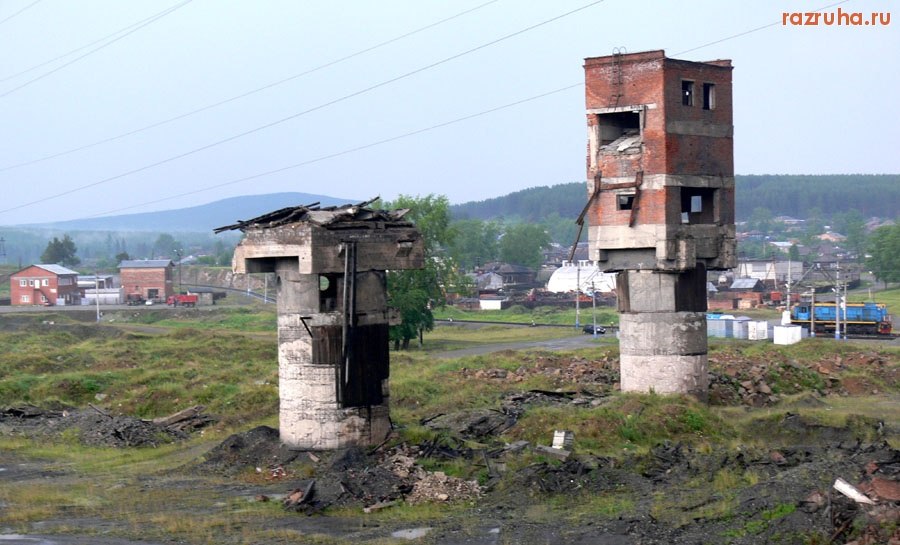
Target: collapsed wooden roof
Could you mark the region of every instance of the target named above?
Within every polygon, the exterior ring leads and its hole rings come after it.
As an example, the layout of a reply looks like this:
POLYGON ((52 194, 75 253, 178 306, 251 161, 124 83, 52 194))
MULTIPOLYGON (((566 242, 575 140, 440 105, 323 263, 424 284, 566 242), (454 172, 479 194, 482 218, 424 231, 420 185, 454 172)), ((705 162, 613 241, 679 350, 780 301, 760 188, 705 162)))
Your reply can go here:
POLYGON ((310 204, 280 209, 249 220, 240 220, 234 224, 214 229, 215 234, 230 230, 265 229, 273 228, 293 223, 306 222, 325 227, 336 229, 343 228, 410 227, 413 223, 402 219, 410 209, 386 210, 379 210, 368 208, 377 198, 357 204, 347 204, 339 206, 320 207, 318 202, 310 204))

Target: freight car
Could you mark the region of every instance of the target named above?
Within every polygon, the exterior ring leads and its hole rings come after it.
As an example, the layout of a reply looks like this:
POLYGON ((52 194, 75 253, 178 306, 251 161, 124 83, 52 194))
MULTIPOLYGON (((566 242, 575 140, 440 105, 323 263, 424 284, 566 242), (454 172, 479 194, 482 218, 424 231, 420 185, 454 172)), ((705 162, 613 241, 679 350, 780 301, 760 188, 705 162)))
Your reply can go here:
MULTIPOLYGON (((846 303, 846 311, 841 308, 839 318, 843 329, 846 320, 846 329, 848 334, 890 335, 892 330, 891 319, 885 304, 867 302, 865 303, 846 303)), ((794 306, 791 310, 791 323, 810 328, 811 318, 815 318, 815 332, 834 332, 836 320, 836 306, 834 302, 816 303, 814 307, 809 303, 801 303, 794 306)))

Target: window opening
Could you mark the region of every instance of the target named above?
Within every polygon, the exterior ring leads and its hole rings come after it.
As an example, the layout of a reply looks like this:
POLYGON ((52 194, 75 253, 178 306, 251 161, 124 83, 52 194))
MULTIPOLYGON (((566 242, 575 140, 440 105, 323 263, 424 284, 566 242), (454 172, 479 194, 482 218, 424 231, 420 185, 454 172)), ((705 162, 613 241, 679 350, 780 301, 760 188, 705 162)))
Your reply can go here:
MULTIPOLYGON (((616 112, 596 115, 599 146, 605 146, 625 137, 640 136, 640 112, 630 111, 632 112, 616 112)), ((641 143, 638 137, 636 143, 641 143)))
POLYGON ((628 194, 619 194, 617 197, 617 210, 632 210, 634 204, 635 194, 632 193, 628 194))
POLYGON ((682 80, 682 104, 685 106, 693 106, 694 82, 687 80, 682 80))
POLYGON ((716 219, 715 210, 715 189, 703 188, 695 188, 683 187, 681 190, 681 223, 686 224, 704 224, 715 223, 716 219))
POLYGON ((319 312, 331 312, 337 310, 338 294, 338 277, 342 275, 332 274, 321 274, 319 277, 319 312))
POLYGON ((703 83, 703 110, 711 110, 715 109, 715 84, 711 83, 703 83))

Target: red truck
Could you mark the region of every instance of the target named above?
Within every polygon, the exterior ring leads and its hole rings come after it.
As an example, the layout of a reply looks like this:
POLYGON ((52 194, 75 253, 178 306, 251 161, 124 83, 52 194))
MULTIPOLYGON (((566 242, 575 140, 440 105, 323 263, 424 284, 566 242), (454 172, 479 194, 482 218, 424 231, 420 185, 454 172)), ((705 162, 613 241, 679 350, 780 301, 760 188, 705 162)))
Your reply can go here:
POLYGON ((174 294, 176 295, 169 296, 166 303, 170 306, 179 306, 192 307, 196 306, 198 299, 198 295, 194 294, 174 294))

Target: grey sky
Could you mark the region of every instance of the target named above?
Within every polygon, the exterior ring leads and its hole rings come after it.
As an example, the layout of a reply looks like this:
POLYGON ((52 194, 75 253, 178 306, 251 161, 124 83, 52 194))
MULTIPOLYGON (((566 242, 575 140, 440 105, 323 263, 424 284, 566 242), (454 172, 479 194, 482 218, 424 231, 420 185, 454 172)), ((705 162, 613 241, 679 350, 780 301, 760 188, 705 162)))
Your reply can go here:
MULTIPOLYGON (((386 82, 589 4, 590 0, 529 1, 498 0, 460 17, 377 49, 213 109, 118 140, 45 161, 0 171, 0 225, 27 223, 185 207, 236 195, 298 191, 350 198, 438 193, 455 202, 484 199, 531 187, 584 179, 585 130, 582 63, 585 57, 611 54, 617 46, 630 52, 664 48, 669 56, 694 60, 731 58, 734 64, 736 173, 900 173, 900 101, 896 97, 900 82, 900 12, 890 0, 850 0, 824 11, 891 13, 890 26, 782 26, 782 13, 817 9, 830 1, 608 0, 391 83, 386 82), (426 132, 247 181, 229 182, 368 145, 566 87, 571 89, 426 132), (177 159, 170 159, 287 118, 291 119, 177 159), (699 46, 773 23, 770 27, 705 47, 699 46)), ((110 0, 4 0, 0 2, 0 169, 80 147, 201 108, 320 66, 488 2, 484 0, 430 1, 403 0, 326 2, 263 0, 194 0, 91 54, 103 41, 19 76, 13 75, 147 19, 182 1, 110 0)))

